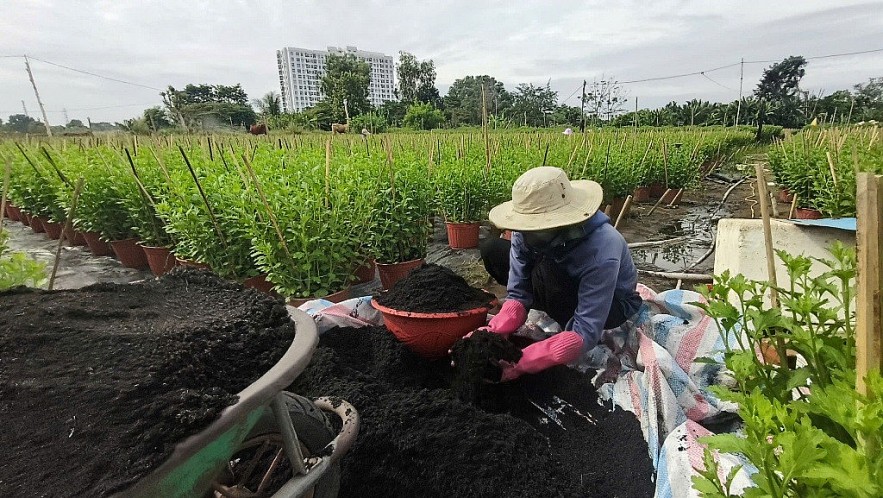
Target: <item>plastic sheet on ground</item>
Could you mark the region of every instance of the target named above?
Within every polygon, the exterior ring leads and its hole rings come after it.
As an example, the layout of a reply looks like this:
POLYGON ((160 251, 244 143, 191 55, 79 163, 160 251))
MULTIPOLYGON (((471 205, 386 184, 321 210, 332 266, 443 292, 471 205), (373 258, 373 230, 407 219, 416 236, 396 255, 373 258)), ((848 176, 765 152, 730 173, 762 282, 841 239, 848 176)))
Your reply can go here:
MULTIPOLYGON (((720 400, 708 390, 709 385, 727 383, 722 354, 724 344, 715 322, 693 303, 705 301, 699 293, 683 290, 671 290, 657 293, 644 286, 638 285, 644 304, 636 316, 619 328, 605 331, 600 345, 587 353, 576 368, 594 368, 600 370, 596 379, 602 397, 635 414, 639 419, 657 474, 656 497, 683 497, 700 496, 692 487, 692 478, 703 465, 704 446, 696 439, 712 433, 702 425, 734 428, 726 421, 735 419, 736 405, 720 400)), ((735 465, 743 465, 744 470, 737 475, 731 491, 738 491, 749 485, 751 466, 735 455, 716 455, 722 479, 735 465)))
MULTIPOLYGON (((704 446, 697 439, 713 433, 705 427, 720 427, 731 431, 736 405, 718 399, 708 390, 708 386, 728 382, 723 363, 724 344, 715 322, 693 303, 705 301, 699 293, 683 290, 670 290, 658 293, 640 284, 638 290, 645 302, 639 312, 621 327, 604 332, 601 344, 587 353, 574 367, 583 370, 590 368, 598 370, 596 381, 601 397, 635 414, 640 422, 657 475, 656 497, 699 497, 692 487, 692 478, 703 465, 704 446)), ((372 307, 370 297, 358 297, 336 304, 322 300, 309 301, 299 308, 314 317, 320 333, 337 326, 352 327, 383 325, 382 315, 372 307)), ((751 485, 750 477, 753 467, 736 455, 720 454, 715 456, 722 480, 736 465, 742 465, 730 491, 737 492, 751 485)), ((560 331, 561 327, 544 313, 531 310, 527 322, 517 333, 539 340, 560 331)))

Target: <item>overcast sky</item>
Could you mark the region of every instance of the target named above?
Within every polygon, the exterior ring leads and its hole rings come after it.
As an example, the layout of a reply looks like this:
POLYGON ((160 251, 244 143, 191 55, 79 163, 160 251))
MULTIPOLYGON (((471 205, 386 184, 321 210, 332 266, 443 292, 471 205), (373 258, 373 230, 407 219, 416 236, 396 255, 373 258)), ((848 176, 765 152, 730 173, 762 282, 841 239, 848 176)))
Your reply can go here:
MULTIPOLYGON (((467 75, 489 74, 504 82, 511 91, 519 83, 545 84, 549 79, 560 100, 578 106, 577 90, 583 80, 609 76, 625 81, 706 70, 745 60, 779 60, 790 55, 815 56, 883 48, 883 1, 821 0, 782 1, 688 0, 554 2, 550 1, 316 1, 144 1, 0 0, 0 56, 24 54, 79 69, 156 88, 191 83, 241 83, 252 99, 279 89, 275 51, 287 45, 317 49, 347 45, 393 55, 403 50, 436 62, 437 84, 443 96, 454 79, 467 75)), ((65 107, 71 120, 116 121, 139 114, 143 108, 161 103, 157 90, 112 82, 34 61, 31 66, 52 124, 62 124, 65 107)), ((627 85, 630 106, 652 107, 693 98, 730 101, 739 94, 739 65, 701 75, 627 85)), ((883 52, 809 61, 802 88, 830 92, 883 75, 883 52)), ((39 112, 21 57, 0 59, 0 117, 22 112, 22 99, 32 117, 39 112)), ((751 93, 766 64, 745 64, 744 93, 751 93)))

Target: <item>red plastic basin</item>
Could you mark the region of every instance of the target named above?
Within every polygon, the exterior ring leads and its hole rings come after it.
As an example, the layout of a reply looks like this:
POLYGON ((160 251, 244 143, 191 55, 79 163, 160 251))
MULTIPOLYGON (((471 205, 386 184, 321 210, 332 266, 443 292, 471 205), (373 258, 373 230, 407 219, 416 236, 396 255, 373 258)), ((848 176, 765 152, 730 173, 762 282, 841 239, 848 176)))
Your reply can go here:
POLYGON ((444 356, 454 343, 468 333, 486 324, 486 318, 490 305, 458 312, 436 313, 427 313, 400 311, 383 306, 372 300, 373 307, 382 313, 386 327, 394 334, 396 338, 414 352, 428 359, 436 359, 444 356))

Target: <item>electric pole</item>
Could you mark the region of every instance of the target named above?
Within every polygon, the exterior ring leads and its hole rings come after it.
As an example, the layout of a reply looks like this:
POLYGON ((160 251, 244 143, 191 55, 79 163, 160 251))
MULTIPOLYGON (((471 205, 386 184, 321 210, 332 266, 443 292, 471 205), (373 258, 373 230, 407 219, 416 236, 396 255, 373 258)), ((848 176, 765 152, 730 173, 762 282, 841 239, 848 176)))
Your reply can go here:
POLYGON ((25 116, 30 117, 24 100, 21 100, 23 111, 25 115, 25 116))
POLYGON ((46 129, 47 136, 52 137, 51 127, 47 115, 36 86, 31 70, 28 57, 25 55, 24 57, 27 71, 29 76, 30 81, 33 87, 37 101, 44 119, 44 125, 46 129))
POLYGON ((581 120, 580 129, 581 133, 585 133, 585 125, 586 123, 584 107, 585 108, 586 93, 585 95, 586 81, 584 79, 582 86, 581 109, 581 120))
POLYGON ((66 127, 69 122, 70 122, 68 114, 66 108, 63 108, 64 124, 66 127))
POLYGON ((740 62, 740 77, 739 98, 737 104, 737 109, 735 125, 738 126, 739 122, 740 113, 743 88, 744 66, 744 58, 742 58, 740 62))

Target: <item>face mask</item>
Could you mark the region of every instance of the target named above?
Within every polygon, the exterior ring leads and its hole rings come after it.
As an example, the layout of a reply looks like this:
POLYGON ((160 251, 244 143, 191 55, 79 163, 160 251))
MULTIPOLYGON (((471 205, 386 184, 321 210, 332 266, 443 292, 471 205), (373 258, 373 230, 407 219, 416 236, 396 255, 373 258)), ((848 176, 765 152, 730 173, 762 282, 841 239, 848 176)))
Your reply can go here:
POLYGON ((521 232, 526 244, 535 251, 545 251, 564 244, 570 241, 578 238, 584 235, 582 224, 548 230, 532 231, 521 232))

